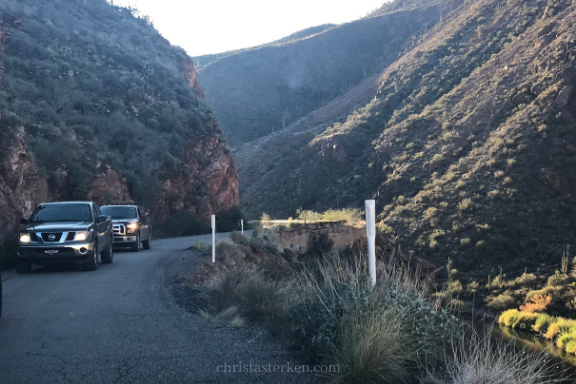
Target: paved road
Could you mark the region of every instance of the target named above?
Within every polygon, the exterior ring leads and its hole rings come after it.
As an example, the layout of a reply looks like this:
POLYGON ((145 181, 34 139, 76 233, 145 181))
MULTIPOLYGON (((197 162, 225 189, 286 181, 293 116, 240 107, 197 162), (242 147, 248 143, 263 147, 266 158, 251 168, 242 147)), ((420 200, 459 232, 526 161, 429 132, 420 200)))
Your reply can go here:
MULTIPOLYGON (((252 359, 262 359, 271 356, 278 361, 285 361, 286 356, 270 337, 257 335, 249 328, 235 329, 207 322, 199 316, 184 311, 177 306, 166 284, 166 270, 176 265, 177 269, 190 252, 176 252, 194 245, 198 237, 153 241, 153 249, 138 253, 116 252, 113 265, 99 265, 97 272, 84 272, 81 267, 35 268, 31 274, 18 275, 10 271, 2 274, 4 286, 4 313, 0 323, 0 384, 33 383, 207 383, 230 382, 260 383, 283 382, 315 382, 301 376, 290 378, 266 376, 217 376, 216 363, 237 364, 252 359)), ((199 239, 209 243, 209 235, 199 239)))

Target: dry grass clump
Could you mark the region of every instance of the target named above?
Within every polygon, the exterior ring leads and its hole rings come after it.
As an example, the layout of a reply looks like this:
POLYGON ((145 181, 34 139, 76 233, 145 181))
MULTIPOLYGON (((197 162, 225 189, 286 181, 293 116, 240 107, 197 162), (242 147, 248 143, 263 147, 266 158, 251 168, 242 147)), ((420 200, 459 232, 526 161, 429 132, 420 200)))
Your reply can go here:
POLYGON ((508 344, 498 341, 493 341, 488 332, 482 336, 472 332, 468 332, 457 341, 452 349, 452 353, 447 356, 446 363, 442 373, 429 372, 425 382, 437 384, 551 384, 564 382, 557 373, 551 359, 545 352, 537 353, 522 349, 514 344, 508 344))

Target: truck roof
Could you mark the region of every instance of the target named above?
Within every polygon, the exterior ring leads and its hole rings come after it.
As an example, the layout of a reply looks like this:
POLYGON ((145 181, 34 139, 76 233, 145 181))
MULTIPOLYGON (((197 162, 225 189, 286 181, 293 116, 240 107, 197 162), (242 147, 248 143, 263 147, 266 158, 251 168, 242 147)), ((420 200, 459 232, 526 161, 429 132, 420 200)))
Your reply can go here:
POLYGON ((88 201, 66 201, 64 202, 47 202, 39 204, 40 205, 59 205, 78 204, 94 204, 94 202, 88 201))

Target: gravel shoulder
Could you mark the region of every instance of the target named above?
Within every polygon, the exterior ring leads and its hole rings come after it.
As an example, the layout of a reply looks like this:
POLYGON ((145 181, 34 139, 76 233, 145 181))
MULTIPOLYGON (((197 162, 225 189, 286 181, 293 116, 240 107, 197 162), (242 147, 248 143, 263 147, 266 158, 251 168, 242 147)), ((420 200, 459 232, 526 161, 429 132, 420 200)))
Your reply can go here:
MULTIPOLYGON (((289 368, 293 370, 306 368, 295 368, 303 364, 296 355, 286 350, 282 343, 271 335, 266 328, 260 325, 247 323, 244 327, 234 328, 223 322, 212 322, 205 319, 198 313, 198 309, 205 307, 209 298, 200 290, 192 287, 184 282, 201 264, 207 257, 200 252, 192 250, 177 252, 173 257, 174 262, 165 270, 166 283, 176 305, 188 312, 190 325, 198 329, 198 337, 203 338, 202 349, 211 359, 211 363, 206 367, 206 371, 212 371, 214 382, 245 383, 315 383, 330 382, 327 378, 321 374, 309 372, 286 372, 289 368), (237 366, 229 369, 238 371, 241 366, 243 372, 218 372, 224 363, 237 366), (278 372, 261 372, 275 369, 278 372)), ((308 369, 312 371, 315 367, 309 365, 308 369)))

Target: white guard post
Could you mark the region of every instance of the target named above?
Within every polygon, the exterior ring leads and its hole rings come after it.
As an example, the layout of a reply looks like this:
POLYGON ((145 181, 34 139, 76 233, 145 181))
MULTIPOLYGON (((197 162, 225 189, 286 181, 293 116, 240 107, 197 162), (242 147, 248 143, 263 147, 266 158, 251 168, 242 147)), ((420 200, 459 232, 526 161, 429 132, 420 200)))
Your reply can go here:
POLYGON ((213 215, 211 216, 212 236, 212 262, 215 263, 216 243, 216 232, 215 219, 215 215, 213 215))
POLYGON ((375 214, 375 200, 365 200, 366 220, 367 241, 368 245, 368 264, 370 277, 373 285, 377 284, 376 283, 376 272, 375 239, 376 235, 375 214))
POLYGON ((242 220, 241 218, 241 232, 243 236, 244 234, 243 219, 242 220))

